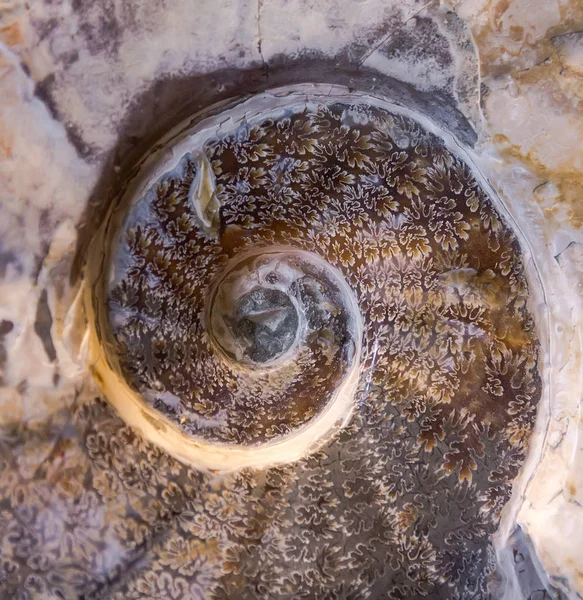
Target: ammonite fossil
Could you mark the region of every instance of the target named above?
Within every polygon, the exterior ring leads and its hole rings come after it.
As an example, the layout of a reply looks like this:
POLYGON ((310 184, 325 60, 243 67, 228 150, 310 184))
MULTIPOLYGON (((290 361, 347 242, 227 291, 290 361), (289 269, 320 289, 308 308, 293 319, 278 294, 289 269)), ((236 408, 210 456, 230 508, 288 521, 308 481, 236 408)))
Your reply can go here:
MULTIPOLYGON (((134 173, 94 247, 88 274, 88 309, 93 318, 94 373, 126 425, 101 400, 78 407, 75 418, 86 439, 85 499, 101 525, 101 545, 116 546, 127 568, 87 581, 68 577, 62 552, 52 566, 60 578, 43 580, 46 589, 80 590, 96 598, 314 598, 485 599, 495 563, 490 540, 525 454, 541 388, 537 365, 538 342, 528 307, 528 289, 519 241, 482 181, 451 139, 402 109, 357 93, 331 98, 314 87, 302 95, 280 92, 243 101, 175 130, 134 173)), ((100 562, 99 542, 88 537, 73 550, 91 566, 100 562)))

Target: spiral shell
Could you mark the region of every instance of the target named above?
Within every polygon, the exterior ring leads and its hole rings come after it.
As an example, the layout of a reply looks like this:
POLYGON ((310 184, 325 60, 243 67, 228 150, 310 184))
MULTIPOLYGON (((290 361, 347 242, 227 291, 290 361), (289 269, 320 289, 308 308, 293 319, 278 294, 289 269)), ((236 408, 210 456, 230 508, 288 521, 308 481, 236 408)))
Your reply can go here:
MULTIPOLYGON (((448 136, 397 107, 357 94, 336 98, 312 91, 308 96, 276 93, 241 102, 173 131, 138 168, 101 234, 87 271, 95 376, 121 417, 148 440, 200 472, 234 471, 219 494, 200 484, 200 521, 219 530, 222 551, 199 564, 214 569, 205 590, 219 597, 371 598, 484 598, 493 560, 489 542, 526 452, 542 387, 537 364, 539 344, 528 304, 529 293, 520 244, 503 211, 460 148, 448 136)), ((163 543, 153 567, 166 574, 182 555, 163 543)), ((189 547, 212 534, 176 534, 175 542, 189 547)))

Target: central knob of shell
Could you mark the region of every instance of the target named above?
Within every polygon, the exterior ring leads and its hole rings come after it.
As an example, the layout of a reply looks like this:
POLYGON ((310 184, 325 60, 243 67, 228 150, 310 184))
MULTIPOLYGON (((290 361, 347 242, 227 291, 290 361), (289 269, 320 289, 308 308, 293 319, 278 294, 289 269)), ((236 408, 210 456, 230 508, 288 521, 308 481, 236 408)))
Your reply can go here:
POLYGON ((307 346, 317 350, 317 355, 336 354, 344 348, 339 354, 350 362, 354 355, 356 344, 355 301, 341 276, 318 256, 301 250, 280 247, 266 251, 257 250, 235 260, 229 265, 211 291, 207 317, 211 339, 224 356, 232 362, 255 368, 280 367, 297 358, 307 346))
POLYGON ((299 321, 298 313, 290 297, 277 289, 259 288, 248 293, 239 300, 236 308, 234 318, 229 328, 233 336, 233 342, 237 343, 242 349, 244 359, 248 359, 255 363, 265 364, 272 362, 280 357, 291 348, 297 336, 299 321))

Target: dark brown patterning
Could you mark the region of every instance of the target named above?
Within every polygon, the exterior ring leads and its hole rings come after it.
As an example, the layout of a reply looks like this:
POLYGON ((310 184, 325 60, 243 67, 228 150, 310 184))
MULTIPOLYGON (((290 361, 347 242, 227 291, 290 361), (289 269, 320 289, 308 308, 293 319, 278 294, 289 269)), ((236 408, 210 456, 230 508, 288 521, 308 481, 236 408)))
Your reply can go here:
MULTIPOLYGON (((466 164, 447 150, 442 141, 409 118, 359 103, 300 106, 247 124, 207 142, 205 152, 213 170, 220 213, 215 229, 204 228, 188 198, 199 163, 189 154, 132 208, 123 226, 108 302, 110 322, 126 377, 142 395, 188 431, 212 440, 249 444, 279 436, 309 420, 311 412, 284 411, 294 397, 290 386, 285 401, 275 385, 245 379, 216 359, 203 318, 208 291, 229 261, 243 252, 282 245, 315 253, 341 272, 356 296, 364 322, 362 367, 354 414, 348 426, 323 448, 296 464, 215 478, 184 467, 141 440, 100 400, 82 402, 74 414, 72 441, 58 442, 79 466, 53 475, 57 483, 45 486, 0 473, 1 515, 22 542, 14 550, 3 544, 0 589, 11 597, 86 597, 116 599, 189 598, 364 599, 368 598, 465 600, 486 598, 487 579, 493 564, 490 540, 525 454, 541 386, 537 368, 538 344, 527 306, 527 288, 517 240, 492 205, 466 164), (47 533, 39 514, 58 524, 47 533)), ((315 404, 335 381, 328 364, 307 362, 297 369, 318 369, 309 394, 315 404)))

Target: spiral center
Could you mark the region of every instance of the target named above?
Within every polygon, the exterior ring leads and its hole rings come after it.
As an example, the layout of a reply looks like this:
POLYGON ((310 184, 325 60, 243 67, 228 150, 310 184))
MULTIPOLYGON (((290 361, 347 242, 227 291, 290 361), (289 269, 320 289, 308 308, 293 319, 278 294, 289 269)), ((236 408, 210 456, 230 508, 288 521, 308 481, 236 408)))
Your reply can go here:
POLYGON ((236 305, 235 314, 230 331, 236 344, 243 348, 244 356, 255 363, 269 363, 276 360, 288 351, 293 345, 298 333, 299 319, 297 311, 290 297, 280 290, 267 288, 258 288, 248 293, 241 298, 236 305))
MULTIPOLYGON (((293 369, 293 364, 304 359, 310 354, 322 361, 319 368, 323 377, 335 370, 328 365, 338 352, 350 363, 354 355, 356 329, 355 322, 356 303, 341 276, 316 255, 290 247, 280 246, 270 250, 258 249, 232 260, 212 288, 209 297, 206 320, 210 337, 214 344, 229 361, 233 369, 243 366, 255 368, 277 367, 279 371, 293 369)), ((309 404, 316 405, 325 400, 312 397, 309 404)), ((278 395, 283 394, 283 388, 278 388, 278 395)), ((298 375, 289 373, 292 380, 298 375)))

